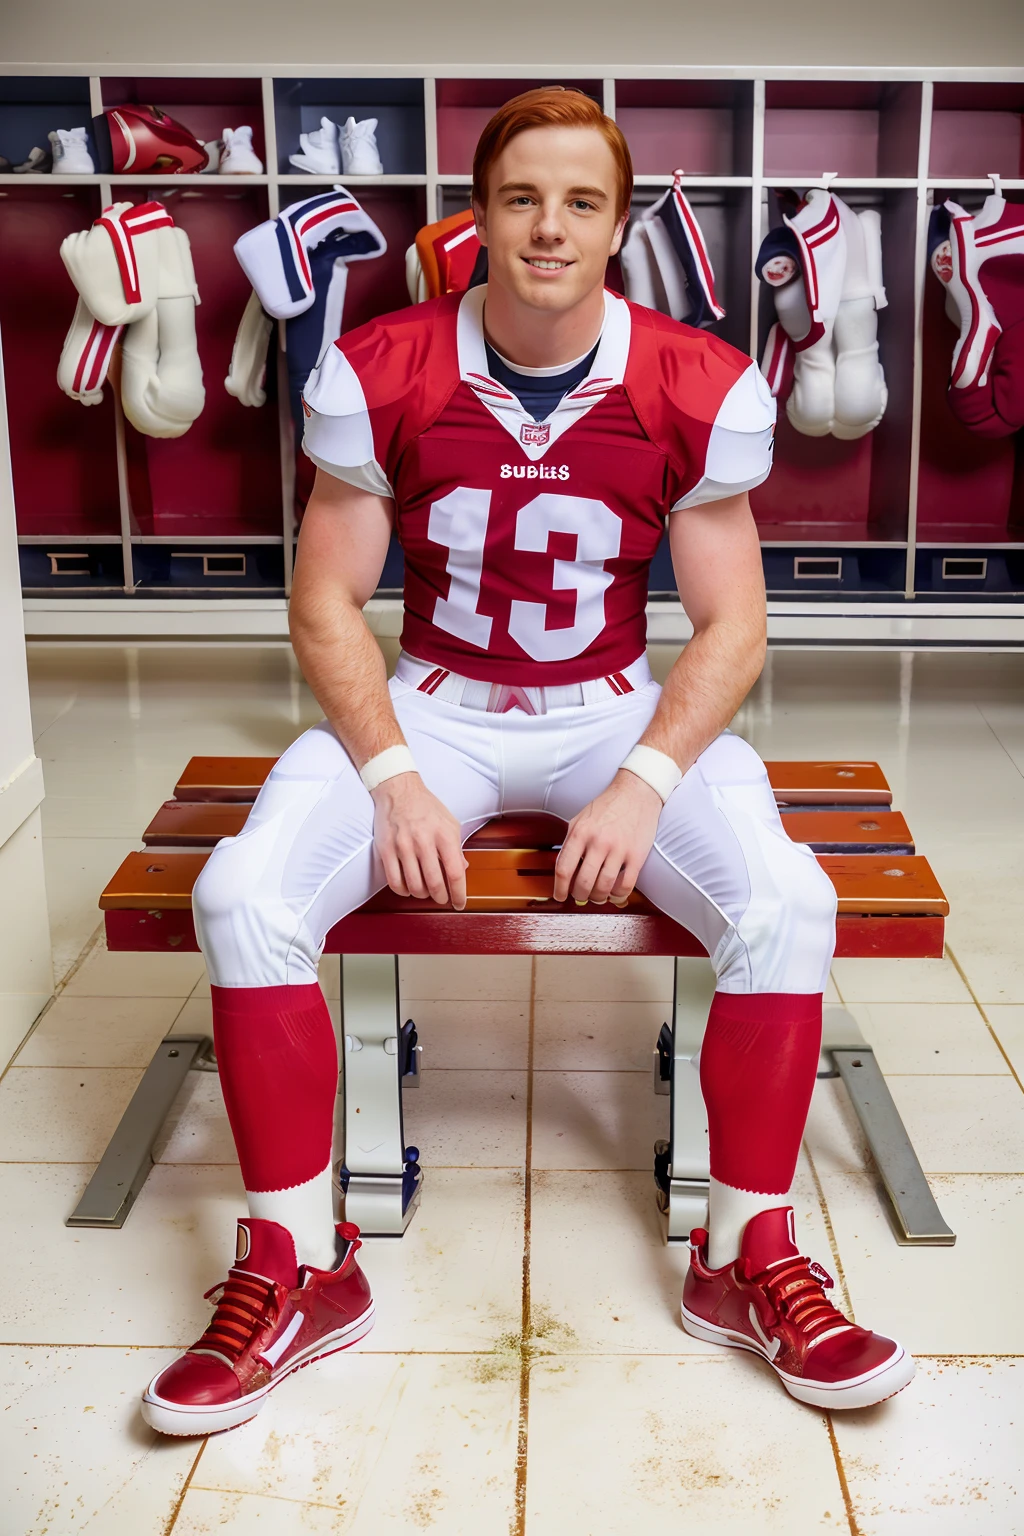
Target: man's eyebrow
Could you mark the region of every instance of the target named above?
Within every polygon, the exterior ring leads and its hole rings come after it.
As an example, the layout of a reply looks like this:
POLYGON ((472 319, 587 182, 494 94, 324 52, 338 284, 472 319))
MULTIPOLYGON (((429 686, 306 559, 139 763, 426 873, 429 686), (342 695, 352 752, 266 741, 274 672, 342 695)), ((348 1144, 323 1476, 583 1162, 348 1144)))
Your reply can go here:
MULTIPOLYGON (((610 195, 601 188, 587 186, 569 187, 567 195, 571 197, 587 196, 607 201, 610 195)), ((513 192, 520 192, 537 193, 538 189, 536 184, 524 182, 508 182, 501 185, 498 189, 498 195, 513 192)))

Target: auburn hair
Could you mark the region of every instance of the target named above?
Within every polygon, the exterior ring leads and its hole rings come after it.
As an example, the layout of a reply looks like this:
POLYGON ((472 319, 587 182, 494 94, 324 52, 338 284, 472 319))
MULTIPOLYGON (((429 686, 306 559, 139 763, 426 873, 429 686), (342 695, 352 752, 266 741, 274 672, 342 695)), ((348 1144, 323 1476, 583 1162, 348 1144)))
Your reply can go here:
POLYGON ((591 97, 578 89, 552 85, 532 89, 513 97, 498 109, 483 129, 474 154, 472 196, 481 206, 486 206, 488 177, 493 164, 513 138, 528 129, 551 126, 593 128, 602 134, 611 151, 615 163, 618 186, 617 216, 621 218, 629 209, 633 187, 633 169, 629 149, 622 131, 591 97))

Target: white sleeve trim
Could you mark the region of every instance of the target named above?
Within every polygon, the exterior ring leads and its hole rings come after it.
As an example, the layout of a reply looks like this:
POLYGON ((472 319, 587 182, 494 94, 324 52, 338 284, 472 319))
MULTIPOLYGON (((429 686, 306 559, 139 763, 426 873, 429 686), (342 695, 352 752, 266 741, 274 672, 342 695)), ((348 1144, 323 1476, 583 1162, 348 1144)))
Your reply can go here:
POLYGON ((341 466, 327 462, 311 452, 305 441, 303 447, 307 456, 316 466, 334 477, 359 489, 367 491, 385 498, 394 499, 394 493, 381 468, 375 460, 356 466, 341 466))
POLYGON ((694 488, 672 506, 673 512, 750 491, 768 478, 772 465, 776 403, 757 364, 752 362, 728 392, 720 407, 709 438, 703 474, 694 488))
POLYGON ((383 469, 376 460, 372 426, 359 378, 344 353, 332 343, 311 373, 302 395, 307 417, 302 445, 307 456, 320 468, 342 480, 390 497, 394 495, 383 469))
POLYGON ((770 466, 758 476, 742 483, 722 483, 706 477, 685 497, 676 502, 670 509, 670 513, 699 506, 748 492, 765 481, 770 471, 770 466))

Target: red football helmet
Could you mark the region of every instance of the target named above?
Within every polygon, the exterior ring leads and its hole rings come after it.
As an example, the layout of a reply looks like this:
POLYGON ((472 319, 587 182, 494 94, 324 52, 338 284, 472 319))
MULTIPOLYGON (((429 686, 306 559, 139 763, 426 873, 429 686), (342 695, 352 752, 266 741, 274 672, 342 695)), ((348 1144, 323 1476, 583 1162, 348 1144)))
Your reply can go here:
POLYGON ((209 157, 204 147, 183 125, 151 105, 126 104, 104 112, 110 131, 114 174, 131 172, 186 173, 202 171, 208 163, 209 157))

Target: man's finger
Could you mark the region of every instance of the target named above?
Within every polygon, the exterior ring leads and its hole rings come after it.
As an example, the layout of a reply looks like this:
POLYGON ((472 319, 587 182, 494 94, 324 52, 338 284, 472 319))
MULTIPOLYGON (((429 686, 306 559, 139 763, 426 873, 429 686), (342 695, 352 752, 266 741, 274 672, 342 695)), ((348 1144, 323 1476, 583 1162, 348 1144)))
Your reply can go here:
POLYGON ((564 901, 568 894, 569 888, 583 852, 581 836, 572 824, 556 860, 553 897, 557 901, 564 901))
POLYGON ((437 850, 431 847, 424 847, 419 852, 419 864, 430 898, 440 905, 447 905, 449 897, 437 850))
POLYGON ((388 887, 396 894, 403 897, 408 897, 410 893, 404 879, 400 862, 391 848, 379 850, 388 887))
POLYGON ((628 863, 623 865, 613 885, 608 898, 611 903, 619 907, 625 907, 634 888, 637 871, 628 863))
POLYGON ((589 848, 572 883, 572 897, 579 904, 584 904, 590 897, 591 891, 604 863, 604 853, 589 848))
POLYGON ((600 870, 592 888, 590 900, 598 904, 602 904, 610 898, 613 889, 617 883, 622 872, 623 867, 618 854, 608 856, 600 870))
POLYGON ((449 840, 438 845, 451 902, 454 908, 460 911, 465 909, 467 892, 466 887, 466 871, 468 863, 459 844, 452 845, 449 840))
POLYGON ((424 881, 418 856, 414 847, 409 843, 404 844, 399 843, 397 851, 401 863, 403 875, 410 895, 418 899, 425 899, 428 894, 427 886, 424 881))

